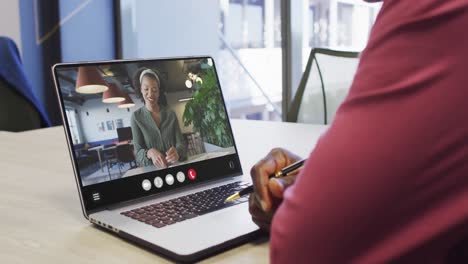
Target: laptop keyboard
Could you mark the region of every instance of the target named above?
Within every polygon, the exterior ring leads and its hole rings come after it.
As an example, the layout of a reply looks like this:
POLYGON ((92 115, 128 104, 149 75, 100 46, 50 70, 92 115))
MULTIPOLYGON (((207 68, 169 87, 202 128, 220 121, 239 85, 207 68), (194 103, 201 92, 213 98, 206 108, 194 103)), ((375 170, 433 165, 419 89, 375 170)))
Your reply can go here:
POLYGON ((235 182, 184 196, 158 203, 123 212, 120 214, 153 226, 159 228, 189 219, 218 210, 235 205, 248 201, 248 196, 244 196, 239 199, 229 203, 224 203, 226 198, 235 193, 248 186, 248 184, 243 182, 235 182))

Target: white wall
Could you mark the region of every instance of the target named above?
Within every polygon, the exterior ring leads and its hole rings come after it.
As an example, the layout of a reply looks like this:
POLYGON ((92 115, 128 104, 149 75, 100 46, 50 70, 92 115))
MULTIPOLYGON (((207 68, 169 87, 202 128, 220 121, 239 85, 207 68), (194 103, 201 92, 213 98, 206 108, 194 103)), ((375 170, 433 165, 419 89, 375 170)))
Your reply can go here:
MULTIPOLYGON (((78 118, 81 125, 82 132, 84 142, 93 142, 117 138, 117 132, 114 126, 114 130, 108 130, 106 122, 109 121, 114 121, 115 126, 115 119, 123 119, 123 126, 128 128, 131 124, 131 118, 132 112, 143 106, 141 100, 134 95, 130 95, 136 105, 130 109, 129 113, 126 108, 124 109, 118 108, 116 104, 108 104, 102 103, 102 99, 98 98, 85 101, 82 106, 74 105, 78 112, 78 118), (104 121, 105 131, 99 131, 98 124, 104 121), (109 110, 109 114, 106 110, 107 107, 109 110), (87 111, 89 115, 85 115, 87 111)), ((185 108, 186 102, 178 102, 178 98, 184 98, 188 96, 187 94, 178 92, 180 93, 172 93, 167 95, 167 97, 169 108, 175 112, 181 129, 182 133, 186 133, 193 132, 193 126, 184 127, 183 122, 183 113, 185 108)))
POLYGON ((8 0, 6 1, 0 1, 0 36, 5 36, 9 37, 15 41, 17 45, 20 52, 21 52, 21 32, 20 27, 19 4, 19 0, 8 0))
POLYGON ((131 125, 130 123, 132 112, 139 108, 143 105, 141 100, 132 95, 130 95, 135 103, 134 107, 131 108, 129 113, 126 108, 122 109, 117 107, 117 104, 108 104, 102 103, 102 99, 98 98, 85 101, 83 105, 77 108, 85 142, 92 142, 117 138, 117 131, 114 129, 108 131, 106 121, 114 121, 114 127, 116 119, 123 119, 123 126, 127 127, 131 125), (104 121, 105 131, 99 131, 98 124, 104 121), (106 110, 107 107, 109 110, 109 114, 106 110), (85 115, 87 111, 89 115, 85 115))

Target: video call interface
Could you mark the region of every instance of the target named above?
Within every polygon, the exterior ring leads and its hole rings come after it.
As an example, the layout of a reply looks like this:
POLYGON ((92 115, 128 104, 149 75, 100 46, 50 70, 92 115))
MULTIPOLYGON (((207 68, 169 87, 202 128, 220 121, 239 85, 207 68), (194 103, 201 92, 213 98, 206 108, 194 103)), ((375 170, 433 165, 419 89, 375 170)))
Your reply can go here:
MULTIPOLYGON (((94 65, 68 66, 55 69, 66 112, 67 123, 80 178, 83 186, 106 182, 197 162, 235 154, 235 148, 213 62, 210 58, 125 62, 94 65)), ((176 171, 169 176, 154 179, 155 188, 161 188, 165 185, 171 185, 175 182, 194 181, 198 174, 193 168, 186 171, 176 171)), ((151 188, 152 182, 146 188, 151 188)))

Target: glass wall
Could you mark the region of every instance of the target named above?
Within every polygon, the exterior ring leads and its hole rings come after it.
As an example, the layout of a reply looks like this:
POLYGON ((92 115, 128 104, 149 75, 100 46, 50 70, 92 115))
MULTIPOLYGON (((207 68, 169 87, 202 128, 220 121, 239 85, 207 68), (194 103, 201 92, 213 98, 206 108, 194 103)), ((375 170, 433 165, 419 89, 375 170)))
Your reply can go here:
POLYGON ((308 17, 304 20, 308 22, 304 26, 307 30, 309 47, 330 47, 335 49, 356 50, 362 50, 366 45, 370 31, 377 15, 381 7, 381 3, 368 3, 362 0, 305 0, 308 1, 309 12, 306 13, 308 17))
MULTIPOLYGON (((283 47, 281 27, 283 10, 281 0, 199 0, 195 1, 183 0, 120 0, 121 20, 122 52, 123 58, 145 58, 200 55, 211 55, 215 60, 223 92, 231 118, 239 118, 273 120, 281 120, 283 89, 295 90, 294 84, 283 87, 283 47)), ((335 49, 354 50, 361 51, 366 44, 370 30, 382 4, 370 4, 360 0, 299 0, 288 2, 292 9, 300 9, 291 19, 301 26, 302 54, 292 58, 305 68, 310 49, 316 47, 329 47, 335 49)), ((298 80, 302 74, 298 65, 298 70, 293 72, 293 78, 298 80)))
MULTIPOLYGON (((302 70, 305 69, 311 48, 322 47, 338 50, 355 51, 361 52, 366 46, 371 29, 383 3, 368 3, 362 0, 302 0, 302 5, 293 6, 293 8, 304 8, 302 20, 303 37, 302 70)), ((294 74, 302 75, 302 71, 294 74)), ((337 69, 337 72, 342 72, 342 69, 337 69)))
POLYGON ((240 118, 274 120, 281 120, 282 74, 281 19, 280 0, 204 0, 194 1, 182 0, 162 1, 140 0, 120 0, 122 27, 122 52, 123 58, 144 58, 178 56, 211 55, 215 60, 223 92, 231 118, 240 118))

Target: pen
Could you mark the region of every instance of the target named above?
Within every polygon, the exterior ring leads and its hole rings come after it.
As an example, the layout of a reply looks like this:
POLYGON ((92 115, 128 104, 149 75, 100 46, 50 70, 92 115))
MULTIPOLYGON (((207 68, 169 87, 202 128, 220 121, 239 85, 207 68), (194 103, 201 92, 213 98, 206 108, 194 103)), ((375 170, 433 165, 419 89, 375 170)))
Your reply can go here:
MULTIPOLYGON (((295 171, 301 167, 302 167, 306 159, 302 159, 288 166, 287 166, 280 170, 275 173, 272 177, 278 178, 286 176, 295 171)), ((228 197, 224 202, 225 203, 231 202, 238 199, 243 196, 251 193, 254 191, 253 186, 254 185, 251 185, 234 194, 228 197)))

